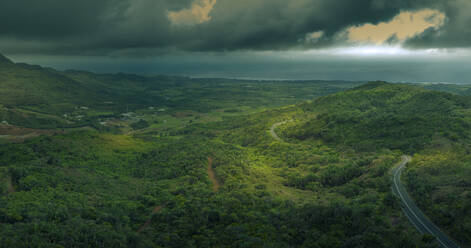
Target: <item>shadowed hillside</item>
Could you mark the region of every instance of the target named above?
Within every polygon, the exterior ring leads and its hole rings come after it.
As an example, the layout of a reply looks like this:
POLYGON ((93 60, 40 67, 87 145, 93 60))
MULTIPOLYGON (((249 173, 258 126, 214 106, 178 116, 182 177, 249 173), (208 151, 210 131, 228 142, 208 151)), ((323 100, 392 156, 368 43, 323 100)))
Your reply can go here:
MULTIPOLYGON (((155 88, 151 83, 156 84, 160 81, 155 78, 147 78, 131 75, 118 74, 100 75, 86 72, 72 71, 62 72, 49 68, 21 63, 13 63, 1 55, 0 60, 0 104, 11 106, 34 106, 43 105, 43 110, 51 113, 67 111, 78 105, 94 105, 112 101, 130 104, 149 103, 155 103, 162 99, 145 93, 155 88)), ((172 80, 164 80, 167 83, 172 80)))
POLYGON ((144 109, 164 110, 169 114, 181 116, 182 111, 204 113, 215 111, 231 114, 241 113, 245 111, 286 105, 351 88, 360 83, 354 82, 297 81, 293 82, 271 81, 250 81, 227 79, 195 79, 186 77, 170 76, 153 76, 147 77, 122 73, 112 74, 98 74, 76 70, 60 71, 49 68, 21 63, 14 63, 1 55, 0 60, 0 122, 4 121, 13 125, 32 128, 49 128, 82 126, 91 124, 96 125, 104 120, 112 118, 120 118, 122 114, 144 109))

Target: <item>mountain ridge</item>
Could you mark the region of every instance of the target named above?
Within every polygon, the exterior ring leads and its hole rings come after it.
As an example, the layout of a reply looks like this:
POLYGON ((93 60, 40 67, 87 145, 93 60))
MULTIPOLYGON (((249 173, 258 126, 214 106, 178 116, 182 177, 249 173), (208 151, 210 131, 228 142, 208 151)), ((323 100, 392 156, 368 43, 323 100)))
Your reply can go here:
POLYGON ((310 103, 301 104, 300 108, 315 118, 309 118, 299 121, 290 129, 284 131, 287 137, 300 140, 321 139, 329 143, 344 144, 363 150, 368 150, 380 148, 398 149, 408 152, 415 152, 423 148, 438 136, 453 140, 470 139, 471 133, 467 131, 471 125, 469 111, 471 107, 471 98, 448 93, 428 90, 410 85, 374 82, 350 90, 319 98, 310 103))

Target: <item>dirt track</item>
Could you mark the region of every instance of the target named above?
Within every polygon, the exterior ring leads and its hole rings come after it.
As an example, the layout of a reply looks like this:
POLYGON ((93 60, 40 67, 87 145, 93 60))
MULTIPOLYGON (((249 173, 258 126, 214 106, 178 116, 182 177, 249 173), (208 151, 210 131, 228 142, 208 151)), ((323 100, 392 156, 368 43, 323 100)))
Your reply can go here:
POLYGON ((216 192, 218 191, 220 187, 220 183, 217 178, 215 173, 213 167, 212 168, 213 161, 211 157, 208 157, 208 165, 207 172, 210 179, 213 185, 213 191, 216 192))
POLYGON ((11 177, 8 177, 7 180, 7 190, 8 194, 10 194, 16 192, 12 184, 12 180, 11 177))
POLYGON ((146 229, 150 224, 152 219, 152 216, 159 212, 163 209, 163 206, 159 206, 155 207, 151 215, 147 221, 138 229, 137 233, 139 233, 146 229))

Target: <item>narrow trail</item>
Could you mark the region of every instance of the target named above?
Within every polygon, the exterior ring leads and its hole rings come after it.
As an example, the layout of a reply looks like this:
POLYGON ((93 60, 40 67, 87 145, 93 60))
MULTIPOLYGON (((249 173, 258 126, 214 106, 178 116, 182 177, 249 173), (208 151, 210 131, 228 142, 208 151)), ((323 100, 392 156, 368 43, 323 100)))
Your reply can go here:
POLYGON ((207 172, 210 179, 213 185, 213 191, 216 192, 218 191, 220 187, 220 183, 217 178, 213 168, 212 166, 213 162, 213 159, 210 157, 208 157, 208 163, 207 172))
POLYGON ((284 142, 284 140, 283 140, 276 134, 275 130, 276 128, 289 122, 293 120, 288 120, 290 121, 285 121, 276 123, 271 126, 270 131, 271 136, 276 140, 280 142, 284 142))
MULTIPOLYGON (((213 191, 216 192, 218 191, 220 187, 220 183, 217 178, 215 174, 214 170, 212 166, 213 163, 213 159, 210 157, 208 157, 208 163, 207 172, 210 179, 213 185, 213 191)), ((150 216, 147 220, 137 231, 137 233, 141 233, 143 231, 147 228, 148 228, 151 223, 152 217, 153 216, 158 213, 163 209, 163 206, 159 206, 155 207, 150 216)))
POLYGON ((13 186, 11 177, 10 175, 7 179, 7 192, 8 194, 15 193, 16 191, 13 186))
POLYGON ((141 233, 144 230, 150 225, 152 218, 152 216, 159 212, 163 209, 163 206, 159 206, 155 207, 152 213, 151 214, 151 215, 145 223, 138 229, 137 233, 141 233))

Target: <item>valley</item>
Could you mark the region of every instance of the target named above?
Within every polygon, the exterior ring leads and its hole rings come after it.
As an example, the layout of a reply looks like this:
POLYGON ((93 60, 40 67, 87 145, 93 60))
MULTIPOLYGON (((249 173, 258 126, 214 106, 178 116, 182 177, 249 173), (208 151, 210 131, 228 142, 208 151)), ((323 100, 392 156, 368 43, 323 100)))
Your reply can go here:
POLYGON ((104 75, 73 71, 62 72, 40 67, 14 64, 0 61, 0 96, 0 120, 0 247, 77 247, 90 245, 94 247, 399 247, 440 247, 434 238, 420 233, 402 211, 400 201, 391 190, 392 170, 404 154, 411 154, 412 161, 403 172, 402 181, 419 208, 463 247, 470 243, 471 231, 467 210, 471 203, 469 179, 471 167, 467 159, 470 151, 471 99, 459 85, 443 85, 438 92, 423 85, 332 81, 251 81, 224 79, 198 79, 165 76, 147 77, 123 74, 104 75), (45 90, 23 92, 23 88, 37 87, 45 90))

